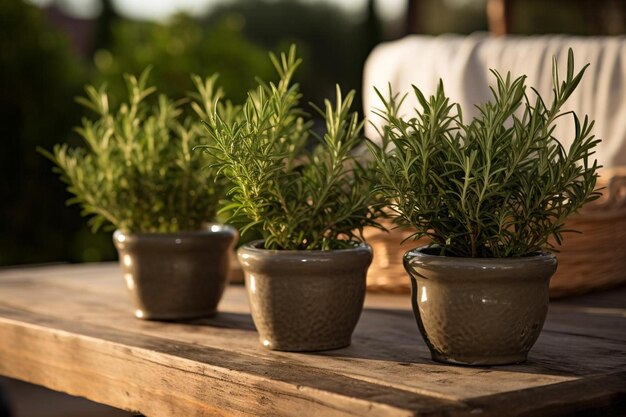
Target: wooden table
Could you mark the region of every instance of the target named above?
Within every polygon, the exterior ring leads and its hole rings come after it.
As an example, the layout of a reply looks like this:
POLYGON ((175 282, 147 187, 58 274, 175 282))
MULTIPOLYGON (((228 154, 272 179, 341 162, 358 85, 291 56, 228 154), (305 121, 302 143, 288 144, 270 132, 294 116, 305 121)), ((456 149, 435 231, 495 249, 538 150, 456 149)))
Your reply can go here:
POLYGON ((260 347, 248 310, 244 288, 233 286, 226 291, 219 316, 182 324, 135 320, 116 264, 94 264, 0 270, 0 374, 154 417, 178 417, 248 415, 283 416, 421 416, 596 415, 624 415, 626 411, 626 288, 552 303, 546 326, 527 363, 515 366, 473 368, 449 366, 432 362, 416 327, 407 296, 368 295, 364 312, 350 348, 325 353, 303 354, 272 352, 260 347))

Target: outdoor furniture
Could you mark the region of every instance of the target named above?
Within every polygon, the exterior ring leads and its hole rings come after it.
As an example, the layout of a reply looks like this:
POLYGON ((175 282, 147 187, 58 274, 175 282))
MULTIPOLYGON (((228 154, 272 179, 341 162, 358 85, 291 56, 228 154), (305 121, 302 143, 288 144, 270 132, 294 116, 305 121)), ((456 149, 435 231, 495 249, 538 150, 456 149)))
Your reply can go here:
POLYGON ((275 352, 262 348, 250 316, 243 286, 228 287, 217 317, 182 323, 145 321, 134 318, 121 274, 117 264, 85 264, 7 269, 0 271, 0 374, 153 417, 255 415, 282 416, 409 416, 598 415, 609 416, 626 414, 626 287, 579 298, 553 302, 543 331, 526 364, 500 367, 460 367, 433 363, 418 332, 407 295, 368 294, 365 309, 349 348, 329 352, 303 354, 275 352))
MULTIPOLYGON (((626 36, 604 37, 580 37, 561 35, 493 37, 485 33, 478 33, 467 36, 457 35, 426 36, 416 35, 378 45, 369 56, 364 68, 363 101, 366 117, 379 127, 385 122, 373 114, 372 109, 380 108, 382 104, 374 90, 375 86, 386 96, 389 83, 396 93, 409 94, 401 110, 408 113, 419 104, 412 93, 412 84, 418 87, 427 97, 435 92, 440 79, 444 82, 446 94, 462 107, 464 119, 468 120, 480 113, 474 105, 486 102, 492 97, 489 88, 495 79, 489 70, 495 69, 505 76, 509 70, 513 78, 526 74, 527 86, 536 88, 547 101, 552 97, 551 59, 556 56, 560 64, 560 78, 564 77, 569 47, 574 51, 577 71, 589 63, 583 79, 562 110, 575 112, 582 118, 586 115, 595 122, 593 133, 604 141, 597 148, 596 158, 600 164, 607 168, 626 166, 626 101, 622 99, 626 94, 626 36)), ((553 134, 567 147, 574 138, 574 124, 571 117, 562 119, 553 134)), ((366 123, 365 127, 367 136, 375 140, 378 136, 374 127, 366 123)), ((529 89, 527 93, 532 103, 535 97, 529 89)))

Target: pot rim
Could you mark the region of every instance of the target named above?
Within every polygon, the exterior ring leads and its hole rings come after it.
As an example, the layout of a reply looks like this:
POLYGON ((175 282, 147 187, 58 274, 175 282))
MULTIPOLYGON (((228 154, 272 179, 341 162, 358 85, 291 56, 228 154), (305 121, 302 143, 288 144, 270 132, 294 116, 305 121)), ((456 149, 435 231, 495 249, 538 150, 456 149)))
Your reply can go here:
POLYGON ((523 262, 530 263, 541 261, 545 261, 552 262, 552 260, 556 260, 556 256, 554 254, 544 251, 521 257, 504 257, 500 258, 494 257, 461 257, 442 255, 435 255, 424 252, 429 249, 438 248, 438 245, 425 245, 408 250, 404 255, 405 258, 423 258, 424 260, 433 261, 437 260, 442 261, 446 260, 461 264, 462 263, 472 264, 481 263, 502 264, 511 263, 518 264, 523 262))
POLYGON ((237 229, 230 225, 217 223, 205 223, 200 230, 181 231, 168 233, 152 232, 140 232, 136 233, 130 232, 125 232, 119 229, 116 229, 113 234, 113 240, 116 241, 123 242, 132 239, 169 240, 173 238, 187 238, 211 236, 237 236, 238 234, 237 229))
POLYGON ((513 258, 475 258, 434 255, 423 252, 427 249, 432 248, 432 244, 407 251, 403 257, 404 266, 411 276, 415 273, 423 278, 451 281, 459 279, 463 281, 475 281, 513 279, 522 271, 535 278, 549 277, 555 272, 558 262, 555 255, 545 252, 532 256, 513 258), (480 275, 475 273, 472 279, 467 275, 468 271, 480 271, 480 275))
POLYGON ((258 254, 262 254, 266 256, 276 256, 283 255, 287 256, 292 255, 302 256, 303 253, 312 256, 323 256, 335 253, 340 253, 359 252, 364 250, 371 252, 372 250, 370 245, 362 241, 352 248, 347 248, 327 250, 289 250, 267 249, 259 247, 265 240, 263 239, 259 239, 244 244, 238 249, 258 254))

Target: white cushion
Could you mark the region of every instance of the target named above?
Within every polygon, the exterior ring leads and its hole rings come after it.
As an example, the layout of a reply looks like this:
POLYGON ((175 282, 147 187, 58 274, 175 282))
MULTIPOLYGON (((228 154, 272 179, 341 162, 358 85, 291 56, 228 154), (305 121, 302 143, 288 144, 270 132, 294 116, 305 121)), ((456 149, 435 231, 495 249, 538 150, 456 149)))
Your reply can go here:
MULTIPOLYGON (((571 96, 563 111, 574 110, 582 120, 585 114, 596 120, 594 133, 604 141, 599 145, 596 155, 599 162, 606 167, 626 165, 626 37, 576 37, 556 35, 526 37, 522 36, 494 37, 483 33, 467 36, 454 35, 430 36, 413 35, 397 41, 381 44, 373 50, 366 63, 364 71, 364 104, 366 117, 378 126, 383 121, 372 113, 372 108, 381 108, 381 103, 374 91, 374 85, 386 95, 388 82, 395 92, 410 93, 403 107, 403 114, 409 114, 418 106, 410 85, 416 85, 427 96, 434 93, 439 79, 443 80, 446 93, 454 101, 460 104, 466 121, 477 114, 474 105, 491 99, 489 85, 495 83, 489 68, 495 69, 505 75, 508 70, 514 76, 527 75, 527 86, 536 88, 548 104, 552 98, 552 85, 551 68, 552 56, 556 54, 563 79, 566 69, 568 48, 573 47, 577 71, 587 63, 591 64, 578 88, 571 96)), ((570 116, 561 118, 554 135, 566 146, 570 144, 574 134, 574 120, 570 116)), ((375 129, 367 123, 365 131, 369 138, 376 139, 375 129)))

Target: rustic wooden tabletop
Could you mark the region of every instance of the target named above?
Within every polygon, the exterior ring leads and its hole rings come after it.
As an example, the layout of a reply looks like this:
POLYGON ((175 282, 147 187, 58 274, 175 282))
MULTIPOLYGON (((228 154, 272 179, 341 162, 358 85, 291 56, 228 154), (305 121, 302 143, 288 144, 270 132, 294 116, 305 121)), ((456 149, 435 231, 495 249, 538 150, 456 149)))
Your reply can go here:
POLYGON ((225 294, 218 317, 182 323, 147 322, 135 319, 116 264, 88 264, 84 265, 10 269, 0 270, 0 374, 154 417, 230 416, 235 415, 293 416, 407 416, 610 415, 626 414, 626 287, 552 303, 547 323, 527 363, 515 366, 473 368, 451 366, 432 362, 413 318, 408 296, 368 294, 364 311, 349 348, 323 353, 301 354, 268 351, 260 346, 248 310, 244 287, 231 286, 225 294))

